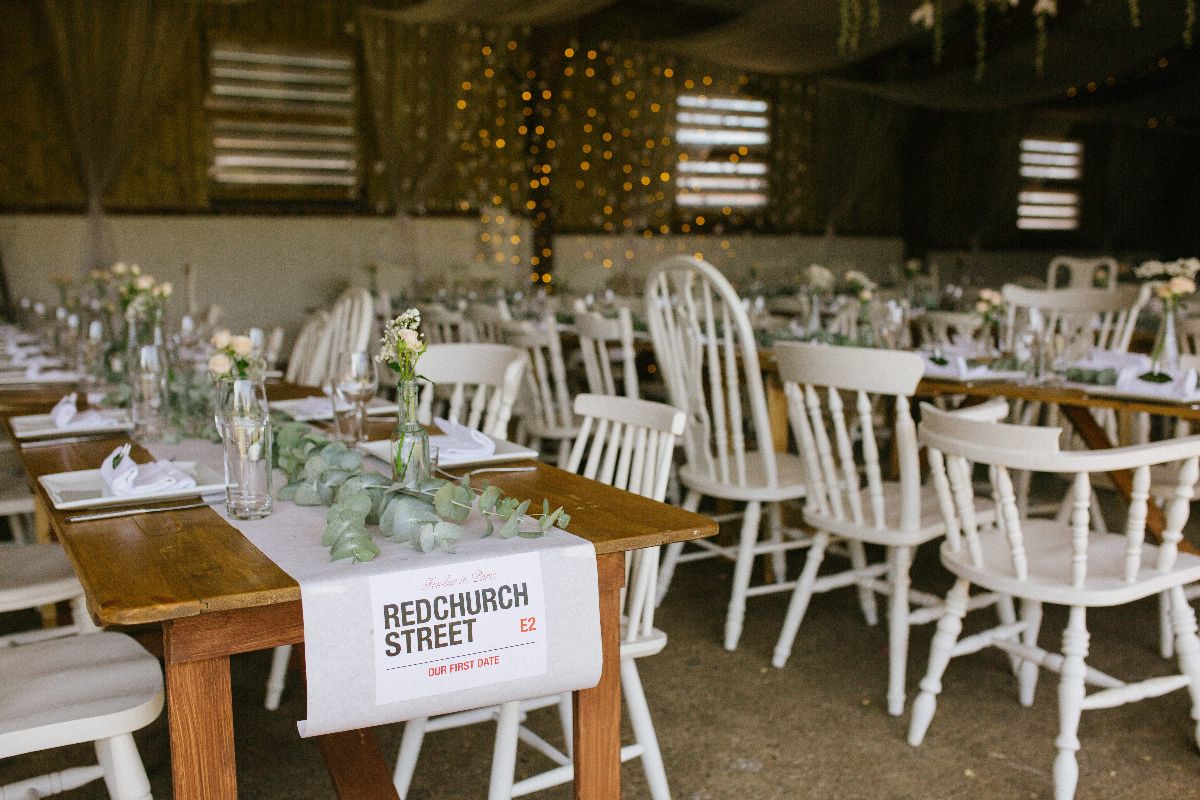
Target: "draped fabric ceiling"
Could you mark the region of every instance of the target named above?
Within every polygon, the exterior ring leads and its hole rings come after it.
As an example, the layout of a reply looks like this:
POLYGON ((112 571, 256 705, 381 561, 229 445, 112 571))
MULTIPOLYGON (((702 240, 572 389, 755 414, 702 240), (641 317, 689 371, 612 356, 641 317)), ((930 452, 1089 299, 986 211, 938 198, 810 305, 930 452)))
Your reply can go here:
POLYGON ((978 80, 975 68, 977 3, 966 0, 939 0, 944 26, 944 56, 937 65, 931 59, 933 33, 909 21, 918 0, 699 0, 496 0, 484 4, 469 0, 428 0, 388 5, 398 17, 419 23, 468 19, 476 22, 547 26, 574 21, 593 29, 620 28, 623 35, 638 37, 660 49, 734 69, 772 75, 819 76, 840 87, 871 94, 905 105, 951 111, 992 111, 1031 107, 1050 108, 1080 119, 1109 119, 1144 125, 1149 117, 1173 117, 1200 125, 1200 55, 1184 45, 1185 0, 1140 0, 1140 26, 1131 26, 1128 0, 1059 0, 1056 15, 1048 18, 1044 74, 1038 75, 1034 67, 1037 39, 1031 0, 987 2, 987 51, 984 75, 978 80), (849 8, 858 30, 854 47, 841 42, 841 9, 849 8))

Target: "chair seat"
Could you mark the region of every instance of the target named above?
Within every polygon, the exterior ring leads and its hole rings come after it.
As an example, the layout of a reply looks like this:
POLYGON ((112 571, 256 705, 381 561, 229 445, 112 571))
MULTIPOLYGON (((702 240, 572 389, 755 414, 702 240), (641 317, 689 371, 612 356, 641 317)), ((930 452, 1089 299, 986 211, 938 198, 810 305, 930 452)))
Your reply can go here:
POLYGON ((661 630, 654 628, 651 634, 642 636, 632 641, 625 640, 625 623, 623 619, 622 624, 620 654, 622 658, 640 658, 655 655, 663 650, 667 643, 667 635, 661 630))
POLYGON ((124 633, 100 632, 0 650, 0 730, 0 758, 106 738, 135 731, 155 720, 163 707, 163 680, 158 661, 124 633))
MULTIPOLYGON (((900 529, 901 490, 900 483, 895 481, 884 481, 883 486, 884 507, 886 511, 885 528, 876 528, 871 524, 861 525, 848 520, 841 520, 818 513, 813 503, 806 504, 804 515, 805 522, 812 527, 830 532, 835 535, 869 543, 892 546, 916 546, 944 535, 946 527, 938 502, 936 488, 931 485, 921 487, 920 504, 921 513, 917 529, 906 531, 900 529)), ((979 498, 976 502, 976 515, 980 525, 991 524, 994 518, 994 507, 990 500, 979 498)), ((871 519, 871 506, 869 497, 865 488, 861 493, 864 518, 871 519)))
POLYGON ((778 483, 774 486, 767 485, 763 460, 757 452, 746 452, 746 479, 743 483, 737 480, 735 469, 731 462, 731 481, 727 483, 720 480, 719 475, 711 478, 704 469, 692 464, 685 464, 679 468, 679 480, 686 488, 698 491, 709 497, 738 501, 778 502, 802 498, 805 494, 803 460, 797 454, 775 453, 778 483))
POLYGON ((1172 587, 1200 580, 1200 556, 1180 552, 1172 570, 1161 574, 1155 567, 1159 550, 1156 545, 1145 543, 1142 548, 1141 567, 1133 583, 1122 580, 1127 540, 1124 534, 1091 534, 1088 549, 1088 576, 1083 588, 1073 588, 1070 583, 1072 532, 1068 525, 1041 519, 1027 519, 1021 523, 1028 562, 1028 580, 1018 581, 1012 568, 1008 540, 997 528, 980 532, 980 539, 984 568, 974 567, 965 548, 957 554, 950 550, 948 543, 941 545, 941 561, 948 570, 978 586, 1018 597, 1056 604, 1101 607, 1119 605, 1157 594, 1172 587))
POLYGON ((69 561, 61 546, 57 544, 24 544, 2 543, 0 547, 0 611, 18 610, 71 599, 82 595, 82 590, 69 561))

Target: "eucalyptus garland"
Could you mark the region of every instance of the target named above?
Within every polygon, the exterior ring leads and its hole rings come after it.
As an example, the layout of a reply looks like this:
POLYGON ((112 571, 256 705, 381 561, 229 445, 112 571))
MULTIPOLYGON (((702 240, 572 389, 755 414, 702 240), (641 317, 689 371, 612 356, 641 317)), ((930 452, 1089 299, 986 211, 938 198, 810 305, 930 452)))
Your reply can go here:
POLYGON ((288 475, 288 483, 279 491, 279 499, 307 506, 328 505, 322 544, 330 549, 332 560, 351 559, 356 562, 371 561, 382 552, 367 527, 376 525, 384 537, 408 545, 425 554, 437 549, 453 554, 464 531, 461 525, 473 511, 480 513, 485 525, 484 538, 496 534, 501 538, 538 538, 556 526, 565 530, 571 519, 562 507, 552 510, 544 499, 540 514, 527 515, 531 501, 505 496, 497 486, 472 487, 468 476, 457 482, 432 478, 415 487, 403 487, 384 474, 364 471, 362 454, 320 435, 306 424, 293 422, 277 428, 274 450, 278 467, 288 475), (526 515, 537 519, 533 529, 521 526, 526 515))

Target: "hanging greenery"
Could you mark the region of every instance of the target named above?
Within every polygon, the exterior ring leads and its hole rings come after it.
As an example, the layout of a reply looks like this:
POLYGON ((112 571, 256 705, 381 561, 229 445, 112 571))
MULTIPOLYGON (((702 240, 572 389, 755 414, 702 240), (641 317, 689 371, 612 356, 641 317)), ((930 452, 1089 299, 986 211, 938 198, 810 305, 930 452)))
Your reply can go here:
POLYGON ((973 0, 976 16, 975 38, 976 42, 976 59, 974 76, 975 82, 980 82, 984 76, 986 67, 987 39, 987 22, 988 0, 973 0))
POLYGON ((1186 48, 1191 48, 1193 41, 1197 17, 1196 0, 1185 0, 1185 17, 1183 35, 1183 41, 1186 48))
POLYGON ((1139 0, 1128 0, 1128 5, 1130 17, 1130 27, 1139 28, 1141 23, 1140 18, 1140 7, 1139 0))

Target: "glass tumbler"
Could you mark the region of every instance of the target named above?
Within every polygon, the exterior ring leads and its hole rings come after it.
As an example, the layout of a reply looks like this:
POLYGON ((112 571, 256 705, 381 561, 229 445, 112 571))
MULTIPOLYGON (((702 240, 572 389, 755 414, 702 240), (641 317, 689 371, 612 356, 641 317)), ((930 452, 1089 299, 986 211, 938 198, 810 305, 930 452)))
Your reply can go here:
POLYGON ((272 486, 272 432, 270 420, 260 383, 252 380, 234 380, 227 386, 219 399, 219 429, 223 440, 225 477, 227 484, 227 508, 230 516, 239 519, 258 519, 269 515, 273 509, 272 486))

